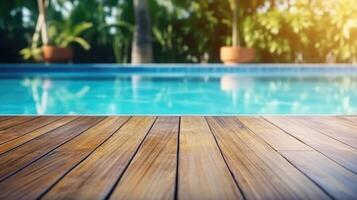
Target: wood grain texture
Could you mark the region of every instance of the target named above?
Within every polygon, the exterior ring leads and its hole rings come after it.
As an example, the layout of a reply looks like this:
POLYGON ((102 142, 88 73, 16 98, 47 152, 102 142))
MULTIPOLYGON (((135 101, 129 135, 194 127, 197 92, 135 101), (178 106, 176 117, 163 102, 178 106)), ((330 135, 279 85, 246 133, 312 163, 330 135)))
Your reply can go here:
POLYGON ((205 199, 243 199, 243 198, 222 156, 214 138, 210 130, 204 117, 181 117, 180 133, 179 158, 178 199, 205 199))
POLYGON ((178 130, 179 126, 179 117, 159 117, 130 164, 111 195, 110 199, 151 199, 155 200, 160 199, 174 199, 177 157, 178 130))
POLYGON ((354 156, 357 125, 357 116, 323 117, 181 117, 131 117, 93 117, 83 117, 69 116, 58 119, 47 124, 43 117, 16 117, 10 117, 0 121, 1 133, 15 137, 0 145, 0 199, 178 199, 239 199, 243 197, 249 199, 353 199, 357 196, 357 173, 350 169, 357 162, 354 156), (268 120, 275 119, 276 123, 268 120))
POLYGON ((15 139, 24 135, 30 132, 47 125, 48 124, 55 121, 60 119, 62 117, 52 117, 42 116, 44 117, 39 117, 29 121, 23 123, 19 126, 15 126, 8 128, 4 130, 0 130, 0 145, 9 141, 15 139))
POLYGON ((257 135, 263 139, 268 143, 275 149, 279 151, 313 151, 313 149, 296 139, 297 138, 292 137, 285 132, 275 126, 261 117, 238 117, 238 120, 241 122, 252 131, 257 135))
POLYGON ((309 177, 328 193, 328 194, 337 199, 352 199, 357 196, 357 179, 357 175, 342 167, 296 139, 290 136, 280 129, 262 118, 258 117, 239 117, 239 120, 243 123, 258 136, 262 138, 282 155, 296 166, 300 170, 309 177))
POLYGON ((357 149, 357 126, 356 124, 338 117, 296 117, 293 121, 298 121, 315 130, 337 140, 354 148, 357 149))
POLYGON ((216 137, 219 145, 226 160, 244 194, 247 199, 329 199, 329 197, 304 175, 288 162, 279 154, 262 140, 249 130, 235 117, 207 117, 208 121, 213 133, 216 137))
POLYGON ((2 130, 18 125, 27 121, 35 119, 37 117, 22 116, 18 116, 20 117, 12 117, 3 121, 0 122, 0 130, 2 130))
POLYGON ((45 191, 55 183, 64 175, 93 151, 97 147, 113 134, 117 130, 128 120, 128 117, 108 117, 85 131, 77 137, 71 140, 40 159, 31 165, 22 170, 0 183, 0 199, 4 198, 13 199, 36 199, 41 196, 45 191))
POLYGON ((123 172, 142 141, 154 122, 155 117, 133 117, 89 157, 68 174, 51 189, 42 199, 103 199, 107 196, 114 185, 123 172))
POLYGON ((10 116, 0 116, 0 122, 11 118, 10 116))
POLYGON ((68 117, 64 117, 45 126, 33 131, 21 136, 14 139, 5 143, 0 145, 0 154, 2 154, 33 139, 50 131, 58 128, 77 118, 78 117, 72 116, 68 117))
POLYGON ((357 124, 357 116, 341 116, 341 118, 349 121, 353 123, 353 124, 357 124))
POLYGON ((303 152, 295 151, 293 152, 286 151, 280 153, 285 157, 291 162, 319 185, 328 193, 336 199, 356 199, 357 195, 357 175, 348 170, 344 168, 317 152, 303 152))
POLYGON ((97 123, 104 118, 98 117, 80 117, 75 120, 67 124, 67 125, 51 131, 34 139, 19 147, 7 152, 7 153, 0 155, 0 182, 6 178, 44 155, 70 140, 97 123))
MULTIPOLYGON (((268 120, 285 131, 321 153, 348 169, 357 174, 357 151, 353 148, 320 132, 313 129, 306 124, 308 123, 293 117, 288 118, 286 117, 279 117, 266 117, 267 121, 268 120)), ((320 128, 324 129, 323 127, 320 128)))

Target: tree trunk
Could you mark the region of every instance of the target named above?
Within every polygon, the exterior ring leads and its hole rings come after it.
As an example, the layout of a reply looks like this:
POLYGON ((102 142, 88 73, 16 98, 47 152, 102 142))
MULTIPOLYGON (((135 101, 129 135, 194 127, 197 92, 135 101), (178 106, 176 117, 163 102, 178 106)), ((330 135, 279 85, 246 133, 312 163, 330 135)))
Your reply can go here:
POLYGON ((149 11, 148 7, 147 0, 134 0, 135 24, 132 46, 131 61, 133 63, 151 63, 153 59, 152 58, 152 50, 151 31, 151 27, 149 11))

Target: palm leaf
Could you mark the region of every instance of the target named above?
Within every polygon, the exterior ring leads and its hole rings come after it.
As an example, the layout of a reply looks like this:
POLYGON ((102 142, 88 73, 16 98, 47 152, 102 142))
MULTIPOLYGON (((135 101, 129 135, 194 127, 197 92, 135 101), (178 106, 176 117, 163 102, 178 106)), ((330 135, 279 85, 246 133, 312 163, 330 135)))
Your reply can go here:
POLYGON ((89 50, 90 48, 90 44, 84 39, 80 37, 74 37, 72 40, 72 41, 77 43, 86 50, 89 50))
POLYGON ((78 36, 79 35, 86 30, 91 28, 93 25, 92 23, 88 22, 84 22, 77 24, 73 29, 72 35, 74 36, 78 36))

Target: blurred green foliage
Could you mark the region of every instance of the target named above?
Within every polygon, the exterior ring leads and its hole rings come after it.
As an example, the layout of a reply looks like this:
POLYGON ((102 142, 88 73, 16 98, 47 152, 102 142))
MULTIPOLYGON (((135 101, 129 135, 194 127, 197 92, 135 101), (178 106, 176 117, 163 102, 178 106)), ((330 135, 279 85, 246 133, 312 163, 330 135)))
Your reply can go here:
MULTIPOLYGON (((241 45, 255 48, 257 52, 257 62, 324 62, 328 61, 343 62, 356 62, 357 56, 357 3, 353 0, 252 0, 248 1, 239 1, 239 28, 241 45)), ((220 46, 231 44, 232 16, 229 0, 148 0, 151 15, 154 56, 154 62, 219 62, 219 50, 220 46)), ((74 62, 116 62, 120 63, 130 62, 131 41, 134 24, 132 0, 51 0, 47 14, 47 22, 64 23, 68 20, 73 26, 85 22, 91 23, 93 27, 82 33, 83 39, 89 43, 92 48, 87 53, 78 45, 73 45, 76 53, 74 62)), ((20 50, 30 45, 38 13, 36 1, 20 0, 3 1, 0 10, 0 62, 24 62, 19 54, 20 50)), ((58 28, 58 34, 70 35, 63 30, 58 28)))
POLYGON ((88 50, 90 49, 90 45, 84 38, 80 37, 81 34, 92 27, 92 23, 88 22, 82 22, 74 24, 73 25, 72 21, 67 19, 62 23, 55 21, 48 23, 48 36, 50 39, 50 44, 51 44, 62 47, 67 47, 72 43, 76 43, 82 47, 83 49, 88 50))
MULTIPOLYGON (((49 44, 54 45, 61 47, 67 47, 74 43, 76 43, 80 46, 85 50, 90 50, 90 45, 87 40, 81 37, 82 33, 92 27, 92 23, 86 22, 82 22, 74 24, 72 22, 69 18, 61 22, 53 21, 48 23, 48 36, 50 39, 49 44)), ((42 61, 42 49, 38 41, 37 45, 33 40, 31 46, 25 48, 19 51, 25 60, 29 60, 32 59, 36 61, 42 61)))

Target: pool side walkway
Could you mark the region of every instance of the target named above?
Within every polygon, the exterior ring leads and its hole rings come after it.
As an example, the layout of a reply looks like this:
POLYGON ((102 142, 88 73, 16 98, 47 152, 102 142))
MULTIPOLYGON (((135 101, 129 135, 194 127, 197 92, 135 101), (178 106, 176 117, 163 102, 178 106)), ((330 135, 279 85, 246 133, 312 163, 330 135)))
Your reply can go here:
POLYGON ((34 117, 23 116, 19 117, 0 117, 0 199, 163 199, 357 199, 357 116, 295 117, 272 116, 266 117, 134 117, 43 116, 34 117))

